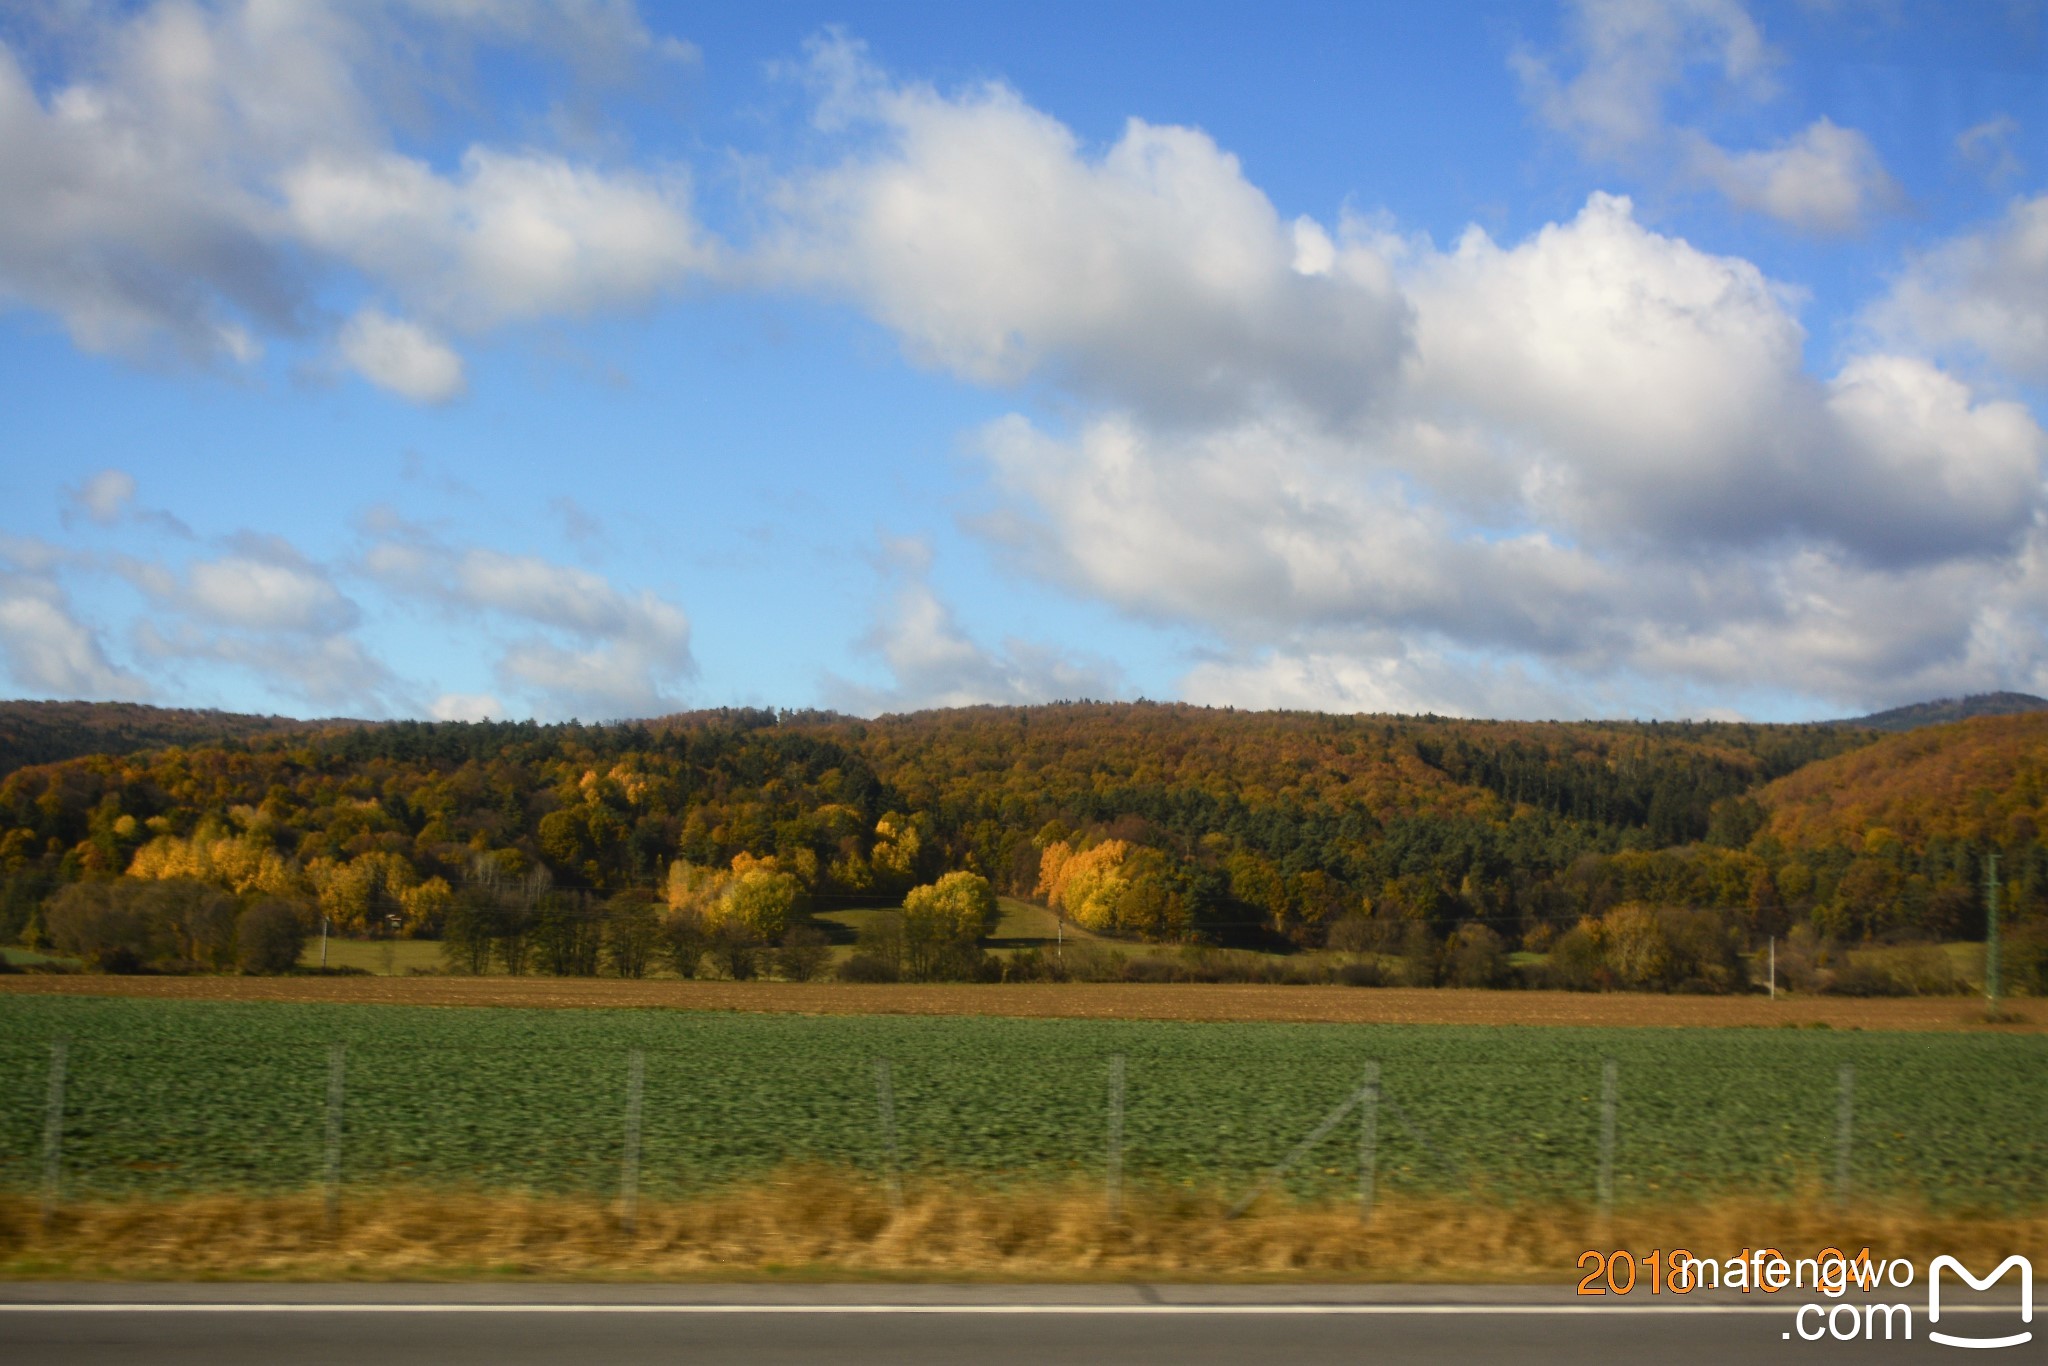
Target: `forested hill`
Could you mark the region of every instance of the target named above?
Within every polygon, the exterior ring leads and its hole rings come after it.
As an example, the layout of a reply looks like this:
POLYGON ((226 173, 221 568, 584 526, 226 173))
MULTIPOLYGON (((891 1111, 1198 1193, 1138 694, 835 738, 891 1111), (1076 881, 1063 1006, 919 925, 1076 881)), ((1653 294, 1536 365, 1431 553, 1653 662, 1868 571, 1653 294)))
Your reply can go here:
MULTIPOLYGON (((396 915, 420 933, 485 855, 500 875, 547 873, 555 885, 603 894, 666 885, 674 869, 729 867, 741 855, 794 873, 816 905, 885 901, 950 869, 978 870, 1015 895, 1037 895, 1048 869, 1071 857, 1116 889, 1116 928, 1145 937, 1264 935, 1313 945, 1337 919, 1363 914, 1447 932, 1475 920, 1526 943, 1628 901, 1716 908, 1772 933, 1805 916, 1834 934, 1967 933, 1982 919, 1970 860, 1993 844, 2005 851, 2012 907, 2022 914, 2048 890, 2048 862, 2025 821, 1984 822, 1939 844, 1870 836, 1855 789, 1877 791, 1891 765, 1856 762, 1892 740, 1843 727, 1688 723, 1516 723, 1220 710, 1142 703, 958 709, 865 721, 826 714, 723 710, 618 726, 416 723, 280 731, 26 768, 0 781, 0 873, 15 922, 61 881, 116 876, 203 878, 235 891, 315 899, 342 923, 396 915), (1819 799, 1807 781, 1839 796, 1828 819, 1788 814, 1819 799)), ((2048 717, 1966 722, 1900 737, 1998 781, 2005 751, 2048 752, 2048 717)))
POLYGON ((363 724, 345 721, 304 721, 286 717, 247 715, 210 710, 168 709, 139 704, 20 700, 0 702, 0 778, 18 768, 96 754, 123 754, 175 745, 196 745, 263 734, 363 724))
POLYGON ((1894 732, 1985 716, 2002 716, 2048 711, 2048 700, 2031 694, 2003 691, 1912 704, 1839 722, 1844 726, 1894 732))

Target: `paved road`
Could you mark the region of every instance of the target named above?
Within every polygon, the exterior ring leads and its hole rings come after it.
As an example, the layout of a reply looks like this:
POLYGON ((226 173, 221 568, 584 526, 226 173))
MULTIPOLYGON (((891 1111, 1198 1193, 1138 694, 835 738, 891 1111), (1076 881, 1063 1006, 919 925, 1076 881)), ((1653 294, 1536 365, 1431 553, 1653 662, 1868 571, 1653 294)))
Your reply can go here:
MULTIPOLYGON (((942 1286, 258 1286, 72 1285, 0 1284, 0 1358, 10 1363, 204 1363, 224 1366, 587 1363, 888 1363, 1170 1363, 1180 1366, 1249 1362, 1321 1363, 1486 1361, 1551 1362, 1649 1361, 1661 1366, 1741 1360, 1882 1361, 1956 1360, 1955 1350, 1928 1342, 1922 1303, 1913 1301, 1913 1342, 1803 1342, 1792 1336, 1797 1301, 1585 1302, 1557 1290, 1436 1287, 942 1286)), ((1941 1329, 1988 1334, 2021 1328, 2014 1305, 1976 1313, 1945 1309, 1941 1329)), ((2005 1357, 2040 1361, 2039 1341, 2005 1357)))

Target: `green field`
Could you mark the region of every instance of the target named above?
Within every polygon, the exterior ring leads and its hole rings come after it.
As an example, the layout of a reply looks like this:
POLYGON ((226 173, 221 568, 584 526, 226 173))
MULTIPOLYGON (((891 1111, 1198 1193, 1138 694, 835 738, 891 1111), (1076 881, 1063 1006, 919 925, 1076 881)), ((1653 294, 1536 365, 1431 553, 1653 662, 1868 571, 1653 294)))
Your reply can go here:
MULTIPOLYGON (((1596 1165, 1601 1056, 1616 1058, 1620 1072, 1616 1194, 1623 1203, 1732 1193, 1793 1195, 1822 1188, 1834 1170, 1840 1064, 1856 1065, 1851 1180, 1858 1196, 1921 1197, 1947 1209, 2036 1209, 2048 1190, 2048 1038, 1808 1031, 1505 1029, 712 1014, 658 1011, 548 1011, 174 1002, 28 996, 0 997, 0 1189, 38 1189, 51 1039, 69 1040, 63 1170, 66 1195, 169 1194, 208 1189, 286 1190, 313 1184, 321 1166, 330 1043, 346 1044, 345 1177, 356 1184, 398 1181, 603 1193, 618 1179, 628 1050, 645 1050, 643 1191, 673 1196, 803 1160, 878 1176, 882 1165, 873 1060, 891 1058, 902 1156, 908 1171, 1000 1179, 1095 1178, 1104 1164, 1107 1059, 1127 1056, 1126 1164, 1133 1182, 1235 1191, 1279 1157, 1357 1082, 1366 1059, 1384 1065, 1380 1180, 1386 1190, 1471 1191, 1506 1201, 1591 1199, 1596 1165)), ((1343 1125, 1303 1164, 1295 1190, 1331 1194, 1354 1180, 1357 1134, 1343 1125)))

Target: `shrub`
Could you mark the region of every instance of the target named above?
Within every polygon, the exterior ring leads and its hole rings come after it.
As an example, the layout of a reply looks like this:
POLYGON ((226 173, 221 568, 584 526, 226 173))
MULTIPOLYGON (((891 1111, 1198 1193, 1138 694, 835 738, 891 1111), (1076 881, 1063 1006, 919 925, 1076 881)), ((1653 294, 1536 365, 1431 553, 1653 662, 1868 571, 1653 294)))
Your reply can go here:
POLYGON ((142 884, 115 881, 75 883, 63 887, 49 904, 44 917, 50 943, 58 953, 79 958, 89 969, 110 973, 134 973, 156 954, 150 918, 145 912, 142 884))
POLYGON ((454 893, 443 913, 442 957, 452 970, 470 975, 481 975, 488 969, 496 942, 499 898, 493 891, 481 886, 467 885, 454 893))
POLYGON ((1913 945, 1898 951, 1888 965, 1888 970, 1906 992, 1915 995, 1932 996, 1960 994, 1967 990, 1967 983, 1956 970, 1948 955, 1938 944, 1913 945))
POLYGON ((712 961, 725 976, 736 981, 751 980, 759 974, 761 943, 743 921, 734 919, 718 926, 712 935, 709 952, 712 961))
POLYGON ((1036 947, 1017 952, 1006 959, 997 960, 1001 981, 1065 981, 1066 977, 1063 963, 1058 956, 1045 953, 1036 947))
POLYGON ((857 935, 855 952, 885 964, 892 975, 888 980, 898 980, 903 974, 905 956, 903 918, 899 913, 887 912, 873 916, 857 935))
POLYGON ((243 973, 255 975, 286 973, 297 965, 306 941, 306 931, 298 910, 289 903, 277 900, 262 900, 243 911, 237 925, 237 963, 243 973))
POLYGON ((2033 920, 2013 927, 2001 943, 2002 977, 2007 990, 2037 996, 2048 996, 2048 920, 2033 920))
POLYGON ((983 957, 979 941, 994 929, 1000 911, 988 880, 972 872, 953 872, 933 884, 915 888, 905 896, 902 913, 903 965, 906 975, 918 980, 970 979, 978 975, 983 957))
POLYGON ((614 897, 606 903, 603 928, 605 960, 610 969, 621 978, 643 978, 654 964, 661 931, 659 914, 652 896, 646 892, 628 891, 614 897))
POLYGON ((1375 958, 1362 961, 1347 963, 1337 968, 1336 979, 1342 985, 1354 987, 1380 987, 1388 984, 1387 975, 1375 958))
POLYGON ((1911 994, 1909 988, 1891 973, 1869 965, 1851 964, 1834 972, 1822 989, 1829 994, 1853 997, 1891 997, 1911 994))
POLYGON ((673 911, 662 920, 659 930, 658 952, 672 971, 683 979, 694 979, 698 974, 704 958, 711 945, 711 933, 702 914, 694 909, 686 908, 673 911))
POLYGON ((805 982, 813 980, 822 974, 830 958, 828 941, 823 933, 812 925, 800 924, 790 928, 784 936, 776 955, 778 972, 790 981, 805 982))
POLYGON ((1590 928, 1583 924, 1567 931, 1555 940, 1550 952, 1546 975, 1549 986, 1559 989, 1577 991, 1597 991, 1607 985, 1608 975, 1599 944, 1590 928))
POLYGON ((1507 957, 1500 936, 1484 925, 1474 923, 1460 926, 1453 936, 1448 949, 1446 972, 1450 984, 1462 987, 1490 988, 1501 985, 1508 975, 1507 957))
POLYGON ((1124 970, 1124 981, 1135 983, 1162 983, 1181 982, 1189 980, 1184 966, 1168 960, 1149 957, 1137 957, 1126 962, 1124 970))
POLYGON ((856 952, 840 965, 836 974, 842 981, 858 983, 886 983, 898 981, 900 975, 895 965, 886 960, 864 952, 856 952))

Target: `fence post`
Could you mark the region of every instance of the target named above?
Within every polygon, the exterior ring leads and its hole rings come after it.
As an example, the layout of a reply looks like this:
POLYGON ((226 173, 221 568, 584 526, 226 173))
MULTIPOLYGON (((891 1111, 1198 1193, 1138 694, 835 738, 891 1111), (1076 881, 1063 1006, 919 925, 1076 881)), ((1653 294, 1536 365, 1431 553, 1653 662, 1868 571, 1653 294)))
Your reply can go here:
POLYGON ((1613 1057, 1603 1059, 1597 1195, 1598 1225, 1604 1239, 1610 1231, 1614 1198, 1614 1172, 1618 1083, 1618 1063, 1613 1057))
POLYGON ((895 1123, 891 1063, 886 1057, 875 1061, 878 1112, 885 1160, 885 1185, 891 1209, 900 1211, 904 1203, 895 1123))
POLYGON ((644 1080, 644 1052, 638 1048, 629 1052, 621 1183, 621 1229, 627 1235, 635 1233, 640 1157, 642 1100, 644 1080))
POLYGON ((1835 1200, 1838 1206, 1847 1206, 1850 1189, 1850 1170, 1853 1118, 1854 1064, 1845 1062, 1840 1066, 1836 1145, 1835 1200))
POLYGON ((68 1056, 68 1040, 60 1038, 52 1042, 47 1094, 44 1140, 44 1165, 41 1218, 46 1227, 54 1219, 61 1192, 61 1156, 66 1076, 68 1056))
POLYGON ((323 1187, 326 1221, 330 1234, 338 1229, 346 1065, 345 1044, 337 1042, 330 1046, 329 1059, 323 1177, 323 1187))
POLYGON ((1109 1059, 1108 1098, 1107 1195, 1108 1216, 1112 1222, 1121 1219, 1122 1193, 1123 1140, 1126 1057, 1117 1053, 1109 1059))
POLYGON ((1377 1119, 1380 1085, 1380 1062, 1366 1062, 1360 1103, 1359 1164, 1359 1193, 1361 1222, 1370 1222, 1374 1210, 1377 1154, 1377 1119))

